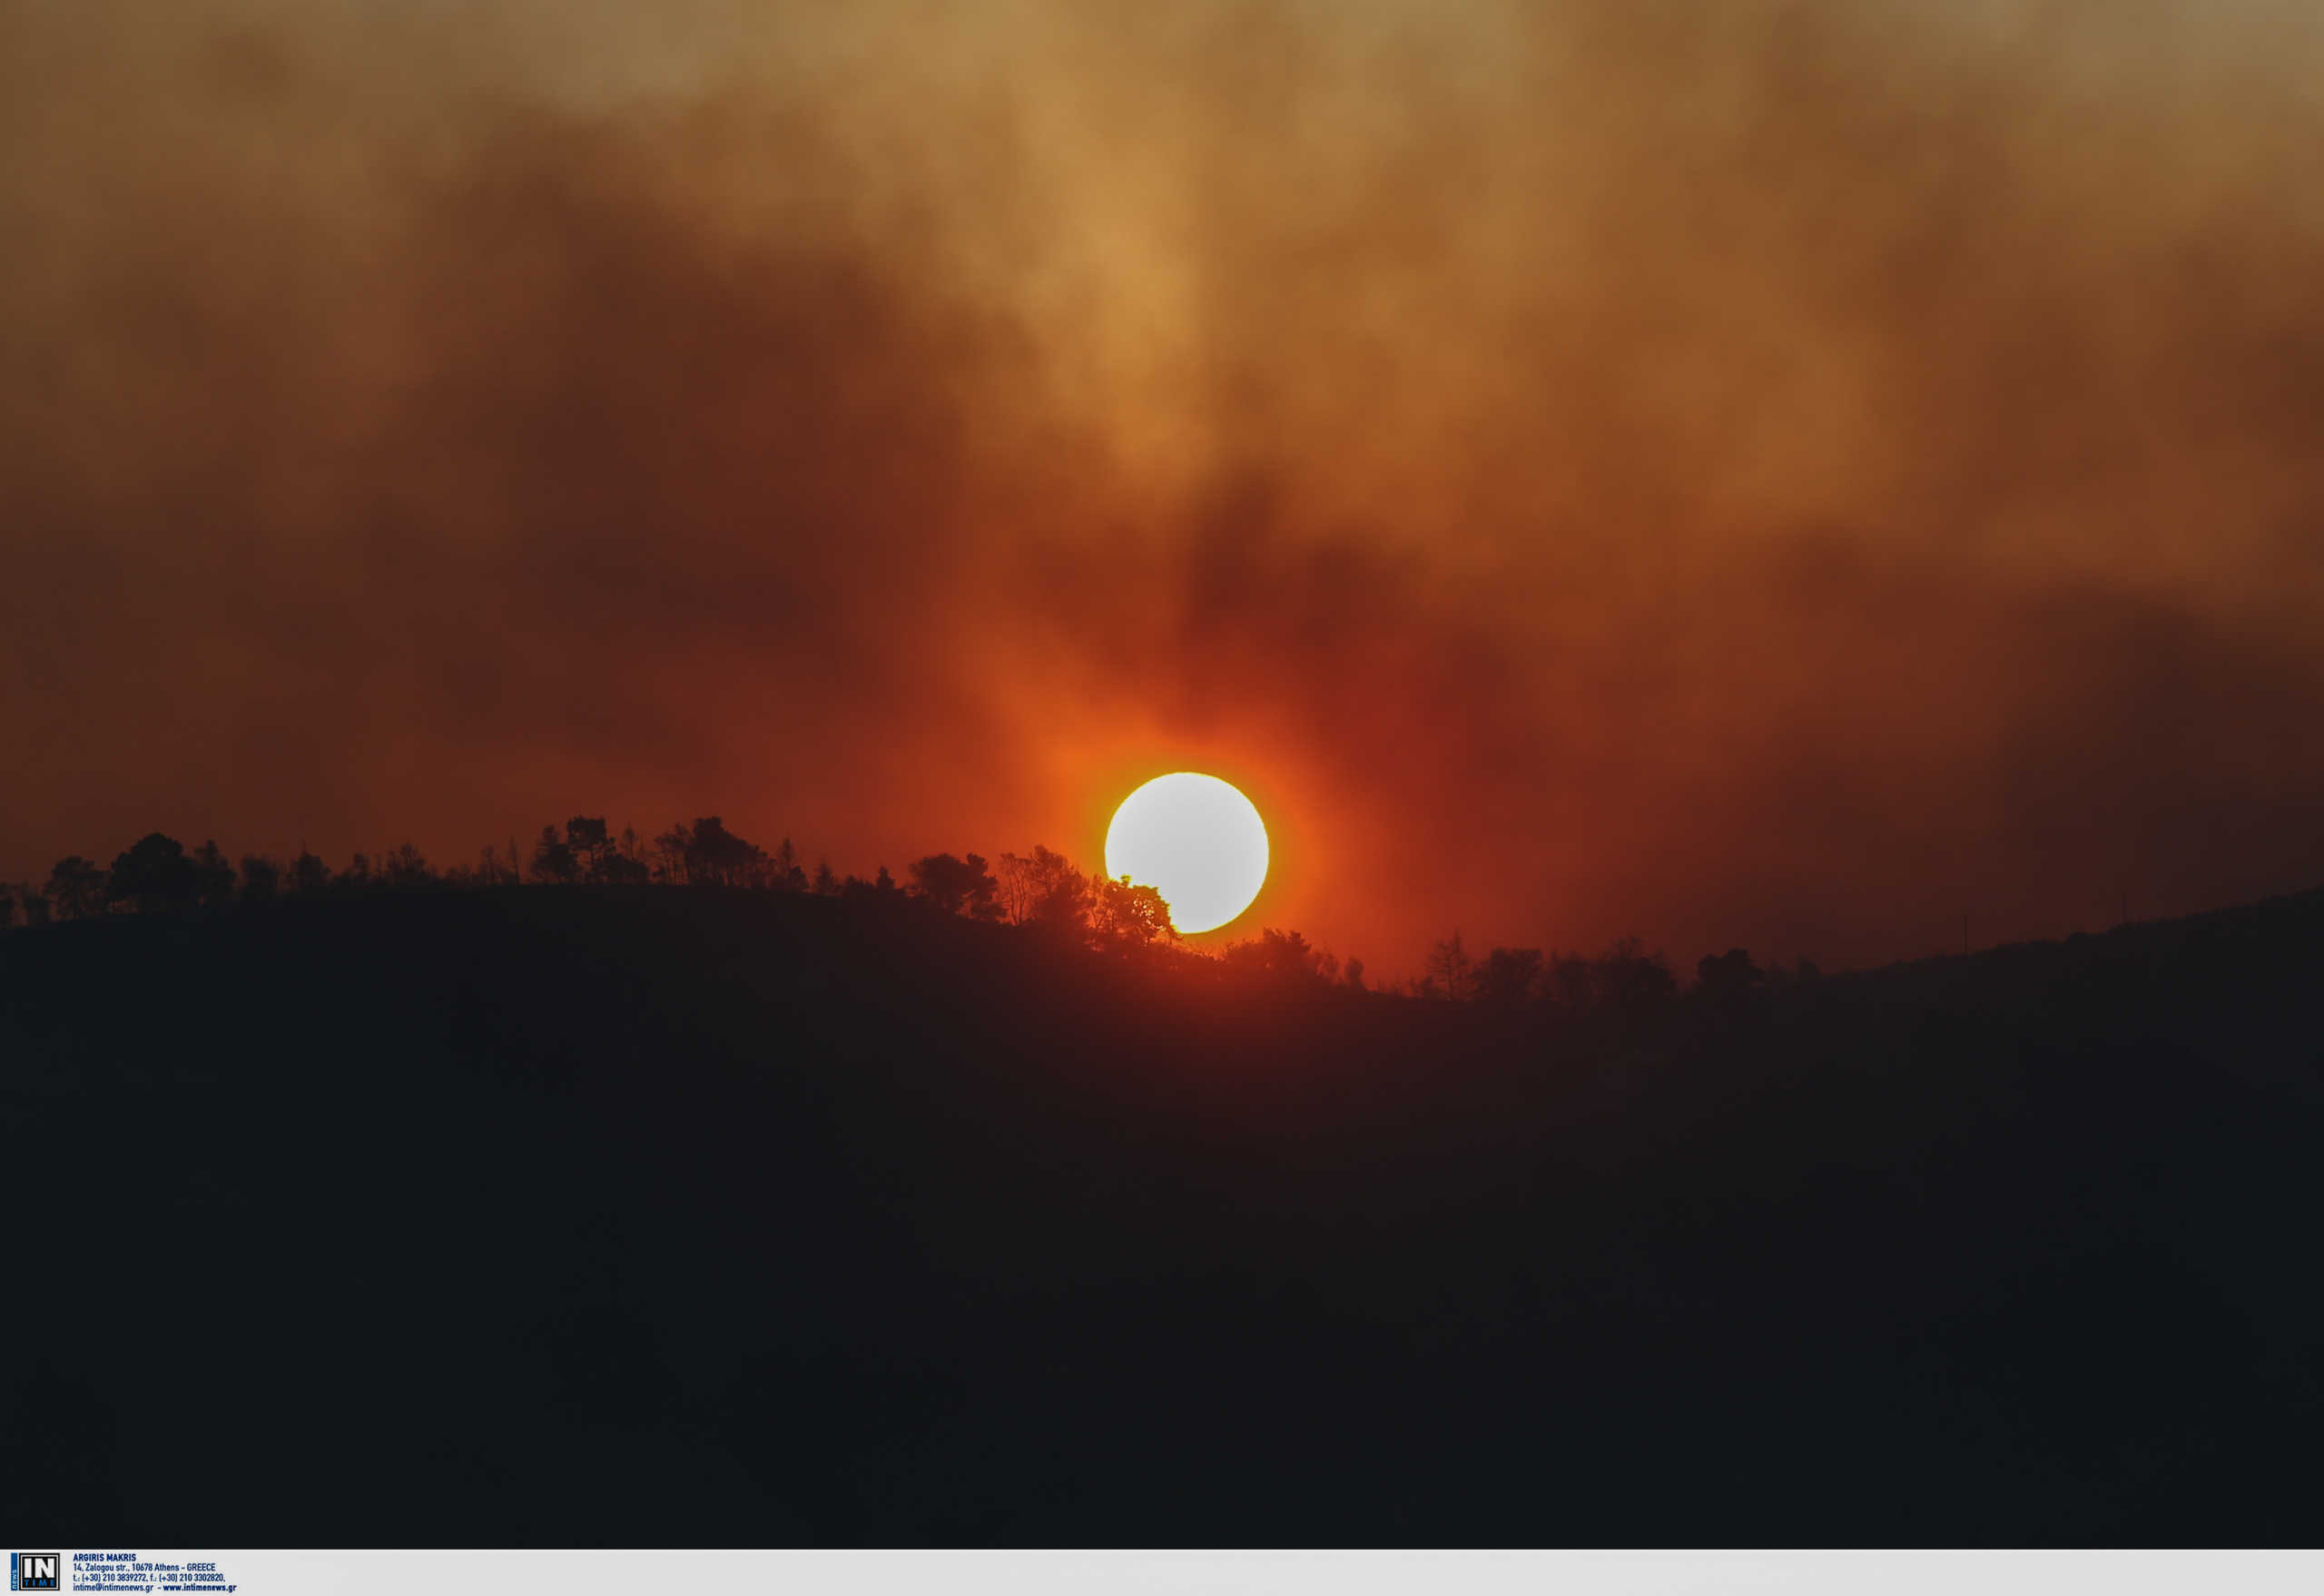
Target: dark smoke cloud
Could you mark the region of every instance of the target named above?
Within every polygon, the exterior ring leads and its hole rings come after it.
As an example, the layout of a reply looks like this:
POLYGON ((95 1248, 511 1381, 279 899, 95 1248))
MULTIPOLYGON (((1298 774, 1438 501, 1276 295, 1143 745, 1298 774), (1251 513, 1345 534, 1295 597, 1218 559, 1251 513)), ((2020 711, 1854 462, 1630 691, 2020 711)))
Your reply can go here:
POLYGON ((704 812, 862 870, 933 849, 1053 843, 1091 859, 1110 803, 1144 775, 1187 764, 1242 782, 1275 827, 1279 869, 1258 917, 1406 968, 1430 933, 1583 944, 1635 930, 1686 955, 1727 943, 1844 961, 2089 925, 2311 883, 2324 872, 2324 310, 2319 23, 2309 7, 2058 5, 858 7, 818 22, 720 5, 539 6, 1 6, 0 323, 0 869, 22 876, 158 827, 237 848, 373 849, 409 837, 441 859, 578 811, 655 824, 704 812))

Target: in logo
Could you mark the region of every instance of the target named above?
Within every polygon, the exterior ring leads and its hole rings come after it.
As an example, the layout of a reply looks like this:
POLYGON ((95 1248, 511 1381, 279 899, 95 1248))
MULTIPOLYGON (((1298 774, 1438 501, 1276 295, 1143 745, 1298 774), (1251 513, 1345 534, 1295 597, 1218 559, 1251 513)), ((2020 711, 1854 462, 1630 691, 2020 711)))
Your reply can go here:
POLYGON ((35 1553, 19 1552, 11 1554, 11 1591, 58 1591, 62 1589, 59 1578, 60 1558, 57 1552, 35 1553))

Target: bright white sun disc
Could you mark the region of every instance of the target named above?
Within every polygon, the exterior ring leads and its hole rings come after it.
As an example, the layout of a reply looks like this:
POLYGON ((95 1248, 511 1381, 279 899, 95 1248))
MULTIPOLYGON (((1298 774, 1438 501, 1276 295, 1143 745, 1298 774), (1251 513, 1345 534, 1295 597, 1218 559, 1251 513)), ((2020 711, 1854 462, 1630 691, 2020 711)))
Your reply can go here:
POLYGON ((1269 859, 1267 832, 1256 807, 1235 786, 1211 776, 1183 771, 1153 779, 1133 792, 1116 811, 1106 839, 1105 856, 1108 876, 1154 887, 1169 906, 1172 923, 1181 933, 1193 934, 1224 926, 1250 907, 1265 878, 1269 859))

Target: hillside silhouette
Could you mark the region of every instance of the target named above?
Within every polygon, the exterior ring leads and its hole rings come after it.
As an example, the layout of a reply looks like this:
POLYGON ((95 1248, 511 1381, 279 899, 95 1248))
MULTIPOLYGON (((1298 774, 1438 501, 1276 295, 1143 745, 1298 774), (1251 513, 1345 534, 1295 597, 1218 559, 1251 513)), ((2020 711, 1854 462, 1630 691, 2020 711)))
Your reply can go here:
POLYGON ((1579 961, 1441 944, 1432 964, 1463 1003, 1388 996, 1326 979, 1294 933, 1233 961, 1098 948, 980 916, 981 872, 937 867, 915 898, 891 882, 829 892, 624 883, 285 894, 202 908, 201 869, 151 847, 116 885, 152 902, 0 935, 0 1100, 7 1128, 14 1303, 0 1373, 0 1514, 67 1542, 401 1544, 2280 1543, 2307 1537, 2324 1317, 2312 1238, 2324 1197, 2324 894, 1844 976, 1762 972, 1740 950, 1619 1000, 1559 1001, 1579 961))

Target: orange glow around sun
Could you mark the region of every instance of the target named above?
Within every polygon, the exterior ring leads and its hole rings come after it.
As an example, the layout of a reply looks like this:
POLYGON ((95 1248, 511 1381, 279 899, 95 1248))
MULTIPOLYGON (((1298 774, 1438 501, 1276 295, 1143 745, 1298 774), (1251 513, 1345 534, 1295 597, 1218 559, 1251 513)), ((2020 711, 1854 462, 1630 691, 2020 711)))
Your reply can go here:
POLYGON ((1265 880, 1269 860, 1268 834, 1256 806, 1236 787, 1213 776, 1181 771, 1148 781, 1126 798, 1114 815, 1104 844, 1108 875, 1156 888, 1169 906, 1172 922, 1181 933, 1193 934, 1223 927, 1247 910, 1265 880))

